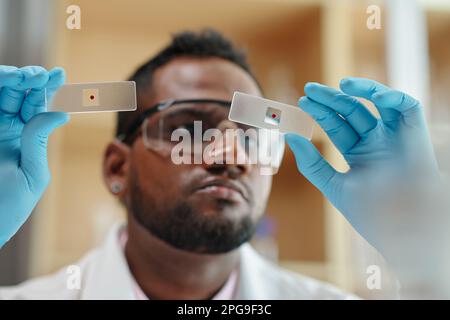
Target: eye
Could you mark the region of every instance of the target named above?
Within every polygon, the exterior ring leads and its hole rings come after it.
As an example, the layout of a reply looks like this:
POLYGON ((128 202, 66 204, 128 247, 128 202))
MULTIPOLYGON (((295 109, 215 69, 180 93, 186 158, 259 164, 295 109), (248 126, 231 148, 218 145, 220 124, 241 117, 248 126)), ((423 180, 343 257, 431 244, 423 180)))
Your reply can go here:
POLYGON ((175 128, 173 128, 174 130, 179 129, 183 129, 189 131, 189 133, 193 135, 194 133, 194 123, 192 122, 187 122, 185 123, 180 124, 175 128))
POLYGON ((184 129, 188 131, 193 134, 194 132, 194 123, 190 122, 188 123, 186 123, 179 125, 177 129, 184 129))
POLYGON ((254 148, 257 146, 257 138, 250 135, 241 134, 243 135, 240 135, 239 140, 241 145, 247 154, 254 148))
POLYGON ((250 136, 246 136, 245 143, 251 147, 253 147, 257 145, 258 145, 258 138, 256 137, 250 136))

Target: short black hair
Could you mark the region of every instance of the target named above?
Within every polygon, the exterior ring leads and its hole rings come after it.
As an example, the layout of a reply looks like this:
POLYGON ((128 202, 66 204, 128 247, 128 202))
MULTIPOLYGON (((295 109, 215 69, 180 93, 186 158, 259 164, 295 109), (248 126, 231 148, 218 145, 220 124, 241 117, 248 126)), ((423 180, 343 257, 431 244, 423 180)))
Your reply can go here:
MULTIPOLYGON (((237 65, 247 72, 255 81, 260 88, 259 84, 251 70, 246 58, 246 54, 243 49, 236 47, 232 42, 217 31, 210 29, 206 29, 199 32, 187 31, 183 31, 179 33, 173 34, 171 42, 156 55, 137 69, 129 79, 136 82, 136 86, 138 101, 140 96, 151 91, 153 76, 157 69, 178 57, 188 57, 205 58, 216 57, 224 59, 237 65)), ((130 126, 143 110, 146 106, 139 106, 136 112, 119 112, 117 118, 116 137, 126 134, 130 126)))

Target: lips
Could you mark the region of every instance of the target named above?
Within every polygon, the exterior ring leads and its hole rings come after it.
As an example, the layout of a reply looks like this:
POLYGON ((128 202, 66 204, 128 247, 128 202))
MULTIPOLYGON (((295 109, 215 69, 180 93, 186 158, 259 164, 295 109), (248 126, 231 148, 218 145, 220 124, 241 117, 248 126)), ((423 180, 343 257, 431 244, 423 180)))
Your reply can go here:
POLYGON ((226 179, 218 179, 215 177, 204 180, 202 184, 194 191, 207 194, 221 198, 224 198, 230 200, 238 200, 237 197, 242 198, 248 202, 248 193, 244 187, 238 182, 226 179))

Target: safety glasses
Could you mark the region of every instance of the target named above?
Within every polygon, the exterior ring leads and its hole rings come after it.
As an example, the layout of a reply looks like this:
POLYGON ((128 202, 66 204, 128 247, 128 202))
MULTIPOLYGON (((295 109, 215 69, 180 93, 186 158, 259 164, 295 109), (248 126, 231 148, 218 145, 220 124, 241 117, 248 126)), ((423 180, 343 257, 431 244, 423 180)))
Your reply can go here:
POLYGON ((210 161, 228 163, 237 163, 244 162, 248 164, 259 165, 264 162, 273 168, 278 168, 284 151, 284 140, 281 134, 272 130, 255 128, 230 121, 228 117, 231 101, 211 99, 186 99, 184 100, 172 100, 160 103, 146 110, 132 124, 127 134, 117 138, 124 142, 130 144, 140 133, 146 148, 166 157, 171 157, 174 163, 201 163, 210 161))

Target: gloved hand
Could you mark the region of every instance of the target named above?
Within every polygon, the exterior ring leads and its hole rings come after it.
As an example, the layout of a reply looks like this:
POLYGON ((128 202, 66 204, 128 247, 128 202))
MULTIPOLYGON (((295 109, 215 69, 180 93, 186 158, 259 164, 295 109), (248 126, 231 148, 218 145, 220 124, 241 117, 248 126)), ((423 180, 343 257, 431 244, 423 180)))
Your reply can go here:
POLYGON ((0 247, 4 245, 18 230, 27 219, 41 197, 49 182, 50 176, 47 161, 47 140, 50 133, 57 127, 62 125, 68 121, 68 114, 59 112, 45 112, 45 89, 47 89, 47 99, 51 99, 52 96, 65 80, 64 69, 56 68, 49 72, 41 67, 27 67, 19 68, 7 66, 0 66, 0 247))
POLYGON ((300 107, 314 118, 327 134, 348 164, 350 169, 346 173, 337 172, 320 154, 312 143, 300 136, 293 134, 286 135, 286 139, 296 158, 298 169, 312 184, 316 186, 362 236, 389 258, 395 259, 399 252, 390 251, 400 238, 418 235, 415 229, 421 225, 407 226, 410 219, 408 208, 400 207, 410 204, 416 207, 421 200, 414 198, 438 179, 438 171, 422 108, 419 102, 404 93, 393 90, 372 80, 359 78, 346 78, 341 81, 340 86, 341 91, 316 83, 308 83, 305 87, 306 97, 302 97, 299 102, 300 107), (374 103, 381 117, 376 118, 356 97, 362 97, 374 103))

